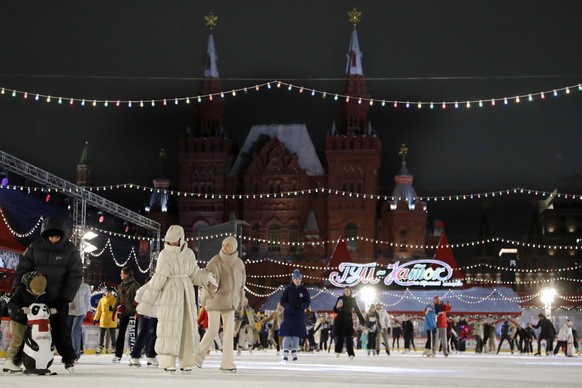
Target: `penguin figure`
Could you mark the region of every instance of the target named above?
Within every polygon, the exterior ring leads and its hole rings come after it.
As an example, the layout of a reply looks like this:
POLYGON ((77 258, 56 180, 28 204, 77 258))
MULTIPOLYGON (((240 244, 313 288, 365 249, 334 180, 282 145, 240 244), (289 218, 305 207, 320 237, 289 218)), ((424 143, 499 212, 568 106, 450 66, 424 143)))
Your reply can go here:
POLYGON ((48 369, 52 364, 54 356, 54 344, 53 344, 49 318, 51 314, 51 311, 45 303, 33 303, 28 308, 24 308, 28 321, 24 339, 23 350, 23 364, 25 368, 24 374, 35 374, 39 375, 54 374, 48 369))

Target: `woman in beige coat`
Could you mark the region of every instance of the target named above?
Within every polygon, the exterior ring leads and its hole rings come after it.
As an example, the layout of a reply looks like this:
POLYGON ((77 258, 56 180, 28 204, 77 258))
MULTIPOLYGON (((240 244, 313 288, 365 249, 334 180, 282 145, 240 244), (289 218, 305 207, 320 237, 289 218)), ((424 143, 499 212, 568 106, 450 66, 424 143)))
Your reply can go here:
POLYGON ((178 225, 171 225, 163 239, 166 243, 164 248, 160 253, 154 275, 145 287, 141 301, 138 305, 142 311, 150 311, 157 302, 158 312, 157 336, 155 350, 160 357, 159 367, 171 372, 176 371, 176 357, 178 360, 178 367, 184 371, 190 371, 194 364, 194 354, 198 351, 199 341, 197 323, 197 309, 193 285, 206 286, 210 283, 217 284, 214 276, 209 272, 199 268, 193 251, 187 247, 183 228, 178 225))
POLYGON ((235 324, 234 319, 235 310, 241 309, 245 298, 244 289, 246 281, 246 274, 244 264, 238 256, 237 250, 238 245, 237 241, 232 235, 223 240, 222 247, 218 255, 214 256, 206 266, 206 270, 215 275, 219 287, 209 286, 205 287, 201 299, 202 304, 208 312, 208 329, 202 339, 199 350, 195 357, 195 363, 197 367, 201 368, 210 345, 218 332, 221 318, 223 322, 223 351, 220 369, 225 372, 236 372, 236 367, 234 363, 233 346, 234 328, 235 324))

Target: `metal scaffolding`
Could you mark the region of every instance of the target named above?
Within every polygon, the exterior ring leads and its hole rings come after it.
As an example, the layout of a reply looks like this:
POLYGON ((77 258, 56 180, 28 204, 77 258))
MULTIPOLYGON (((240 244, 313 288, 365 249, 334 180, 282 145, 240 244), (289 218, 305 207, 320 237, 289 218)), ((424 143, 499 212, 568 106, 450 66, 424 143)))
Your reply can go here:
MULTIPOLYGON (((72 221, 76 230, 84 230, 86 225, 86 206, 92 206, 106 212, 123 220, 156 233, 156 240, 150 244, 150 249, 151 259, 156 258, 159 251, 160 231, 160 224, 150 219, 117 204, 98 195, 90 191, 83 187, 78 186, 0 150, 0 165, 7 170, 36 182, 47 188, 56 190, 72 198, 74 202, 73 207, 73 214, 72 221)), ((80 242, 80 238, 79 233, 73 233, 73 242, 78 246, 80 242)))

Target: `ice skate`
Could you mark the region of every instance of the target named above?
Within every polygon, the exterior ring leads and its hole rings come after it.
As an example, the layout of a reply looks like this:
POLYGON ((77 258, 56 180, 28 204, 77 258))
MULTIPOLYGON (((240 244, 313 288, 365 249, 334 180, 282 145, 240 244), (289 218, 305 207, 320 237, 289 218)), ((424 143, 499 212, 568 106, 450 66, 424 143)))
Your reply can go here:
POLYGON ((67 362, 66 364, 65 362, 65 367, 66 371, 70 373, 70 374, 74 374, 75 372, 74 366, 74 362, 67 362))
POLYGON ((7 358, 4 364, 3 368, 3 372, 8 373, 19 373, 23 371, 22 367, 19 366, 14 363, 13 359, 9 358, 7 358))

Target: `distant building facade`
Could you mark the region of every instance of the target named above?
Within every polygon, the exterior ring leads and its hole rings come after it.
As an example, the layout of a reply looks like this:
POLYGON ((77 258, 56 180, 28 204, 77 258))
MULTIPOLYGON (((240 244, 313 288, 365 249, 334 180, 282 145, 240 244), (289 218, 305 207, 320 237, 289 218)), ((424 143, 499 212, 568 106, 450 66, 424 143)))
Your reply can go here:
MULTIPOLYGON (((180 172, 179 191, 196 195, 179 196, 178 201, 179 222, 191 237, 196 236, 198 230, 234 219, 244 220, 248 225, 249 240, 244 242, 244 253, 247 259, 304 260, 328 260, 337 240, 342 236, 346 239, 353 262, 370 262, 381 256, 398 257, 404 260, 427 257, 423 248, 426 231, 427 213, 426 205, 417 201, 410 174, 406 168, 404 150, 402 169, 396 178, 395 201, 379 199, 379 170, 381 162, 381 142, 367 117, 369 105, 358 100, 368 98, 357 31, 354 27, 350 41, 346 69, 346 93, 351 99, 342 102, 341 126, 332 125, 325 139, 324 160, 320 160, 306 127, 302 124, 277 124, 253 126, 239 152, 234 154, 235 146, 223 127, 224 109, 222 98, 206 99, 199 106, 195 131, 189 131, 179 139, 178 156, 180 172), (397 247, 381 246, 375 243, 376 238, 403 243, 397 247), (410 249, 412 243, 422 248, 410 249)), ((207 58, 201 94, 221 93, 213 33, 209 34, 207 58)))

